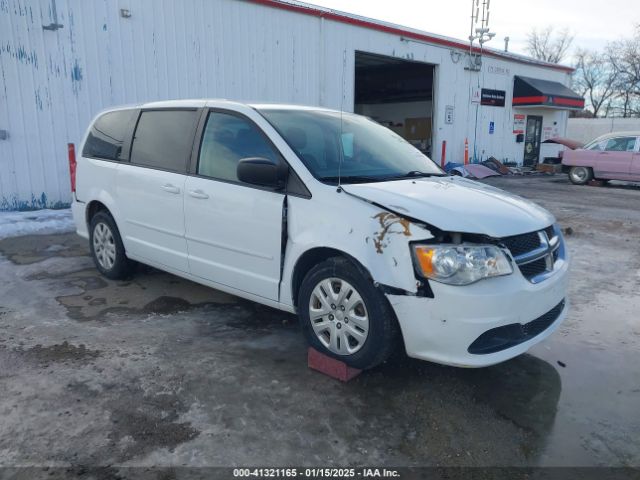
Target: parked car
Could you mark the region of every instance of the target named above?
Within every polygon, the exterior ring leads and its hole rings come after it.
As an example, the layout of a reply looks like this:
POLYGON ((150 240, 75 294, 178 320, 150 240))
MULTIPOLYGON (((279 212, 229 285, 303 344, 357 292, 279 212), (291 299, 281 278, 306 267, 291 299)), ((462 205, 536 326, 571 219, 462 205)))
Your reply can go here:
POLYGON ((561 232, 550 212, 526 200, 472 180, 447 176, 435 163, 393 132, 364 117, 320 108, 279 105, 254 105, 205 100, 162 102, 112 109, 97 116, 83 139, 78 160, 70 145, 74 217, 78 234, 88 239, 97 270, 113 280, 129 276, 136 261, 272 307, 299 314, 303 333, 314 348, 358 368, 369 368, 385 360, 401 339, 408 356, 450 365, 476 367, 494 364, 521 354, 553 332, 567 313, 568 256, 561 232))
POLYGON ((583 146, 566 139, 552 139, 556 143, 562 144, 570 148, 562 153, 562 167, 568 172, 569 180, 576 185, 584 185, 593 179, 600 180, 611 180, 640 181, 640 132, 617 132, 601 136, 583 146))

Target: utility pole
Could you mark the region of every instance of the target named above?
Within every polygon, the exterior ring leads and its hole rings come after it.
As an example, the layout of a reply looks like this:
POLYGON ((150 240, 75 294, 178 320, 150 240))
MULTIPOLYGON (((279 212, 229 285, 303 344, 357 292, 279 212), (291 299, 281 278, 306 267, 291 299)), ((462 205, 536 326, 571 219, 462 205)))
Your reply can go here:
MULTIPOLYGON (((476 89, 481 89, 480 74, 482 67, 482 56, 484 44, 495 37, 495 33, 491 32, 489 27, 490 9, 490 0, 471 0, 471 24, 469 37, 469 63, 467 69, 471 72, 478 72, 476 89), (473 46, 476 39, 478 42, 478 47, 473 46), (475 50, 480 50, 477 54, 475 50)), ((474 135, 473 148, 473 162, 478 163, 477 146, 478 116, 481 102, 477 102, 475 109, 474 135)), ((471 96, 471 78, 470 80, 470 98, 471 96)))

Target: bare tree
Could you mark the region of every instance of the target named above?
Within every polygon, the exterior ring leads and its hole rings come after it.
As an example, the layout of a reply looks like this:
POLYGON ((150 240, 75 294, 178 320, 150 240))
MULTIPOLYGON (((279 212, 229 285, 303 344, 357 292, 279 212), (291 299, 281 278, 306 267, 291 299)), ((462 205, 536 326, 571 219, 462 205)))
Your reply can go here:
POLYGON ((567 28, 563 28, 556 33, 552 26, 548 26, 541 29, 534 28, 527 34, 527 52, 533 57, 540 60, 553 63, 560 63, 565 57, 573 41, 574 37, 567 28))
POLYGON ((638 25, 634 36, 611 43, 606 50, 609 61, 612 66, 617 72, 616 97, 618 104, 618 114, 624 117, 636 116, 640 116, 640 25, 638 25))
POLYGON ((612 101, 617 94, 618 82, 618 71, 612 63, 608 54, 588 50, 580 49, 575 53, 576 60, 574 76, 573 77, 574 87, 582 96, 586 97, 592 113, 595 118, 600 114, 608 115, 612 110, 612 101))

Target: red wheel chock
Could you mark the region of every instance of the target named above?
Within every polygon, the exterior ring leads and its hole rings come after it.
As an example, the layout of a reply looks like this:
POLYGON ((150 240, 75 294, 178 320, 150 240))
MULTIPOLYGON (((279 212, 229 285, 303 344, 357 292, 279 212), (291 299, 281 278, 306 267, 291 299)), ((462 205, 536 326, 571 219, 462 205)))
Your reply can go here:
POLYGON ((332 378, 339 380, 343 382, 347 382, 360 374, 362 370, 351 367, 341 361, 328 356, 318 351, 311 347, 308 347, 308 367, 312 369, 320 372, 332 378))

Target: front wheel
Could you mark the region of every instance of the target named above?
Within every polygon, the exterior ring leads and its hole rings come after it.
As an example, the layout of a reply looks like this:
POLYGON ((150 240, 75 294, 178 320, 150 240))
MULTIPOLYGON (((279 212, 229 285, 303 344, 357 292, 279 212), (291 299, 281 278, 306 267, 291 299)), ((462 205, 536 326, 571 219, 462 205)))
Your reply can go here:
POLYGON ((398 336, 397 322, 393 311, 384 295, 376 289, 372 282, 350 261, 340 258, 332 258, 313 267, 303 280, 299 293, 298 306, 303 331, 309 344, 316 349, 353 367, 364 369, 373 367, 385 361, 395 348, 398 336))
POLYGON ((570 182, 576 185, 583 185, 587 183, 593 179, 593 173, 590 167, 575 166, 570 169, 568 174, 570 182))

